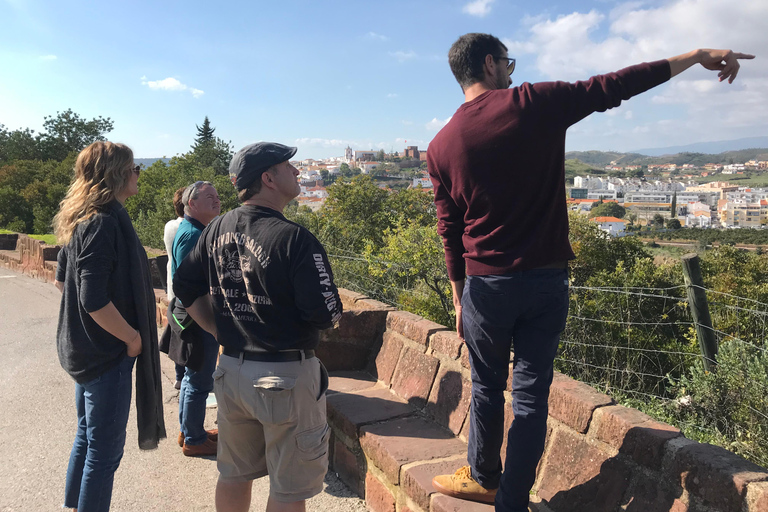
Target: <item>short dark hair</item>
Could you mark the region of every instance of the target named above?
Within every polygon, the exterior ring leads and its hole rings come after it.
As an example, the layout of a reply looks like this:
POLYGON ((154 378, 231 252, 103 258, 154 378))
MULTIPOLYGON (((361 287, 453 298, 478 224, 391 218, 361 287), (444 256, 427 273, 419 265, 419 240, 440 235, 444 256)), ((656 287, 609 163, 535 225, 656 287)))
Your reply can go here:
POLYGON ((253 196, 259 193, 262 187, 263 180, 262 179, 262 175, 266 172, 272 169, 272 166, 259 174, 258 178, 250 185, 245 189, 239 190, 237 193, 238 200, 241 202, 245 202, 253 196))
POLYGON ((508 48, 497 38, 489 34, 475 33, 469 33, 461 36, 451 47, 448 54, 450 67, 456 79, 463 89, 483 80, 484 76, 484 63, 486 55, 490 54, 497 60, 501 58, 503 53, 508 48))

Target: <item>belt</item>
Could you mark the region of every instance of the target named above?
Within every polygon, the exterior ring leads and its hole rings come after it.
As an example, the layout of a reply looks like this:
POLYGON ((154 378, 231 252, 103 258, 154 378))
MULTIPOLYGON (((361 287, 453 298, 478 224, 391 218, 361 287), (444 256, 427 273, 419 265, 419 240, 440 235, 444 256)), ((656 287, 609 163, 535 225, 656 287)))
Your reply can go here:
POLYGON ((292 350, 273 352, 248 352, 225 348, 223 351, 224 355, 235 358, 240 358, 251 361, 272 362, 281 362, 298 361, 315 357, 315 351, 311 349, 299 350, 292 350))

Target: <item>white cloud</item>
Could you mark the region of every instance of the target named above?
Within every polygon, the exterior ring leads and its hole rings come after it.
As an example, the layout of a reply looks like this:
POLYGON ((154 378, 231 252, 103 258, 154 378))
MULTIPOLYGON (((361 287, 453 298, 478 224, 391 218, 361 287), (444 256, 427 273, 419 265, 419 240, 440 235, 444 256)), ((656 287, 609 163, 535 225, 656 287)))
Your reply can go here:
POLYGON ((403 51, 389 52, 389 55, 397 59, 400 63, 417 58, 417 54, 412 50, 406 51, 408 52, 403 51))
MULTIPOLYGON (((529 32, 526 38, 503 40, 512 54, 534 54, 537 69, 548 78, 571 80, 585 78, 594 73, 611 71, 634 63, 665 58, 700 47, 710 47, 714 44, 753 54, 765 46, 764 29, 768 14, 768 3, 763 0, 741 0, 738 10, 722 0, 671 0, 660 6, 644 8, 632 1, 619 4, 607 14, 594 9, 585 13, 575 12, 554 18, 544 15, 523 18, 523 24, 529 32)), ((747 63, 768 73, 768 62, 759 63, 747 63)))
POLYGON ((39 57, 40 60, 46 61, 50 61, 57 60, 57 56, 52 54, 48 54, 50 55, 44 55, 39 57))
POLYGON ((366 37, 370 39, 381 41, 389 41, 390 38, 384 35, 383 35, 372 31, 367 33, 366 37))
POLYGON ((401 120, 401 123, 406 126, 410 126, 414 124, 413 121, 407 120, 401 120))
MULTIPOLYGON (((599 9, 556 16, 547 13, 525 17, 521 24, 524 36, 504 40, 511 56, 519 55, 518 64, 529 61, 545 79, 575 81, 595 74, 614 71, 632 64, 666 58, 698 48, 722 47, 748 53, 758 53, 765 45, 765 23, 768 18, 768 3, 764 0, 742 0, 736 9, 730 4, 721 0, 664 0, 660 2, 641 2, 631 0, 616 4, 611 10, 599 9)), ((597 116, 601 127, 595 134, 603 137, 602 129, 608 129, 608 123, 615 119, 619 132, 613 140, 631 148, 743 137, 752 132, 765 132, 768 122, 768 59, 758 57, 755 61, 741 61, 742 67, 734 84, 719 83, 716 74, 697 65, 655 90, 631 101, 632 110, 619 109, 614 117, 597 116), (651 120, 662 115, 670 119, 660 124, 651 120), (622 118, 627 121, 619 128, 622 118)), ((575 126, 574 134, 582 134, 575 126)))
POLYGON ((400 96, 396 93, 388 93, 387 96, 387 98, 396 98, 400 96))
POLYGON ((444 127, 450 120, 453 117, 451 116, 444 120, 440 120, 435 117, 425 125, 426 129, 430 131, 438 131, 444 127))
POLYGON ((190 87, 182 83, 175 78, 170 77, 162 80, 152 81, 148 81, 144 75, 141 79, 142 85, 146 85, 153 90, 178 91, 189 91, 195 98, 199 98, 204 94, 203 90, 190 87))
POLYGON ((464 13, 479 17, 484 17, 491 12, 491 6, 495 0, 475 0, 463 6, 462 10, 464 13))

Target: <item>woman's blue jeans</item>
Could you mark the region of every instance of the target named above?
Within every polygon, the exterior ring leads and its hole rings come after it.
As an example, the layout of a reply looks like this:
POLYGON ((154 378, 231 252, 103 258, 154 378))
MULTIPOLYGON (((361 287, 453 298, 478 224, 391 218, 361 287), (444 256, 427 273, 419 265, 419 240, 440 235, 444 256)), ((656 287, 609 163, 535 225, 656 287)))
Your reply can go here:
POLYGON ((566 269, 538 269, 491 276, 468 276, 462 299, 462 317, 466 344, 469 350, 472 381, 468 458, 473 478, 486 488, 498 488, 495 505, 498 512, 524 512, 528 510, 529 493, 535 480, 537 464, 543 452, 546 434, 549 389, 553 378, 553 364, 559 342, 559 335, 564 329, 568 311, 568 277, 566 269), (511 348, 514 349, 512 391, 514 419, 509 431, 503 475, 500 454, 504 432, 504 394, 507 384, 511 348))
POLYGON ((66 476, 64 508, 77 508, 79 512, 107 512, 110 507, 114 476, 122 458, 126 436, 126 427, 130 408, 132 388, 132 371, 135 358, 125 356, 116 366, 89 382, 75 385, 78 424, 66 476))

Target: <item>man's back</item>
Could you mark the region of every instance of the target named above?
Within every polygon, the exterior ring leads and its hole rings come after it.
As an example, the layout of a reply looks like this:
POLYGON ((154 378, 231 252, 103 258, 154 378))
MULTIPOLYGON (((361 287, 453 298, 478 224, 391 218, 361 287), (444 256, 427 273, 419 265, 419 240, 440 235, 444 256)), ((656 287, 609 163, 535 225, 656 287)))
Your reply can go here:
MULTIPOLYGON (((178 271, 184 282, 191 281, 199 294, 203 290, 211 292, 220 344, 228 348, 243 350, 261 350, 314 349, 319 341, 319 329, 330 327, 340 314, 341 304, 324 250, 314 236, 304 228, 287 220, 282 214, 268 208, 250 205, 244 205, 214 220, 204 232, 190 259, 178 271)), ((190 289, 177 294, 184 301, 190 289)))

